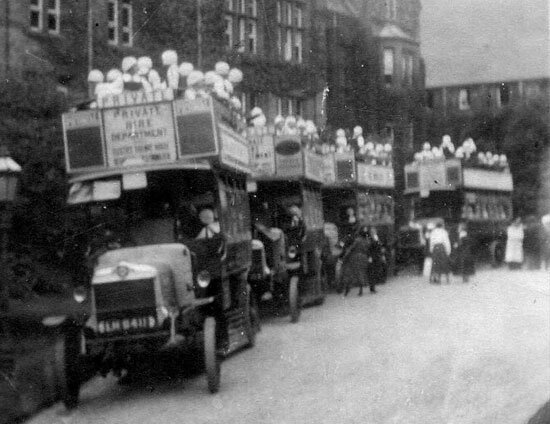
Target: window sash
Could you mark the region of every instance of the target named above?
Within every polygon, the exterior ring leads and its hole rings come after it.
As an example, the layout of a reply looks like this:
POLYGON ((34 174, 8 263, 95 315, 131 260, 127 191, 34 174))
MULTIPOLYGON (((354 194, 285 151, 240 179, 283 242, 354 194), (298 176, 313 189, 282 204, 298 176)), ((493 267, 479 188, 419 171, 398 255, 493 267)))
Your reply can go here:
POLYGON ((276 15, 277 23, 281 24, 283 22, 282 17, 282 3, 281 1, 277 1, 276 4, 276 15))
POLYGON ((43 28, 43 0, 33 0, 30 2, 29 25, 32 30, 37 31, 41 31, 43 28), (37 21, 35 25, 33 25, 33 21, 37 21))
POLYGON ((234 10, 234 5, 233 0, 225 0, 225 6, 227 11, 233 12, 234 10))
POLYGON ((297 5, 295 9, 295 23, 296 27, 301 28, 303 27, 303 14, 302 7, 299 5, 297 5))
POLYGON ((108 0, 108 40, 109 44, 118 44, 118 24, 119 20, 118 11, 118 0, 108 0))
POLYGON ((122 5, 122 17, 121 22, 123 38, 122 42, 124 45, 131 46, 133 45, 133 10, 132 5, 127 2, 122 5))
POLYGON ((257 42, 257 28, 256 21, 254 20, 249 20, 248 25, 249 25, 248 30, 248 51, 251 53, 256 53, 257 47, 256 40, 257 42))
POLYGON ((48 32, 54 34, 59 34, 60 30, 60 0, 48 0, 47 16, 47 20, 48 32), (53 29, 49 24, 53 22, 53 29))
POLYGON ((293 6, 292 3, 288 2, 286 2, 286 24, 288 25, 292 25, 293 6))
POLYGON ((285 49, 284 56, 285 60, 289 61, 292 60, 292 29, 288 28, 286 29, 285 40, 285 49))
POLYGON ((383 53, 384 55, 384 75, 387 76, 393 76, 394 72, 394 53, 393 49, 386 48, 383 53))
POLYGON ((302 32, 300 31, 296 31, 295 36, 295 40, 294 44, 295 48, 295 54, 294 61, 295 59, 298 63, 302 63, 302 58, 303 44, 302 39, 303 41, 302 32))
POLYGON ((239 21, 239 46, 238 51, 240 52, 244 52, 246 47, 246 21, 244 18, 240 18, 239 21))
POLYGON ((232 49, 234 44, 233 35, 233 18, 230 14, 225 16, 226 26, 225 34, 226 36, 226 41, 227 45, 225 46, 229 49, 232 49))
POLYGON ((468 89, 460 89, 459 94, 459 109, 462 110, 469 110, 470 108, 470 94, 468 89))

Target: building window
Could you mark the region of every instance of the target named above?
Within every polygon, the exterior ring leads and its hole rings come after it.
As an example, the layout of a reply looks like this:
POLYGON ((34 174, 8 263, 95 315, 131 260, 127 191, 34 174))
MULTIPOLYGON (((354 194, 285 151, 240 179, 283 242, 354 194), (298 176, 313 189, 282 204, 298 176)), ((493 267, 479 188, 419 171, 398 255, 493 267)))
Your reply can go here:
POLYGON ((254 54, 257 53, 257 44, 256 46, 257 32, 256 21, 252 20, 251 19, 248 23, 247 33, 248 37, 248 42, 247 51, 254 54))
POLYGON ((42 12, 43 8, 42 0, 30 0, 30 26, 31 30, 37 31, 41 31, 43 26, 42 12))
POLYGON ((470 98, 470 90, 468 89, 460 89, 459 94, 459 109, 462 110, 469 110, 471 105, 470 104, 471 99, 470 98))
POLYGON ((133 10, 130 0, 121 0, 120 9, 119 8, 119 0, 109 0, 107 6, 108 34, 108 43, 112 45, 116 45, 120 44, 124 46, 133 46, 133 10))
POLYGON ((412 55, 408 54, 404 54, 402 58, 403 83, 407 86, 412 86, 414 67, 414 60, 412 55))
POLYGON ((385 0, 385 16, 387 20, 396 20, 397 18, 397 0, 385 0))
POLYGON ((49 33, 54 34, 59 34, 60 30, 60 0, 47 0, 47 8, 46 12, 47 22, 47 29, 49 33))
POLYGON ((258 5, 257 0, 226 0, 226 29, 225 33, 226 39, 226 45, 228 49, 237 48, 237 52, 245 53, 245 52, 254 54, 257 53, 258 27, 257 23, 258 9, 258 5), (234 34, 234 23, 237 22, 237 32, 234 34), (233 8, 236 3, 236 10, 233 8), (238 40, 234 39, 238 36, 238 40))
POLYGON ((501 83, 499 86, 498 94, 498 98, 499 106, 504 106, 509 104, 510 100, 510 85, 505 83, 501 83))
POLYGON ((427 92, 427 96, 426 103, 428 108, 433 109, 435 105, 435 98, 434 93, 433 91, 429 91, 427 92))
POLYGON ((286 61, 293 61, 301 64, 303 60, 303 12, 302 5, 291 1, 278 1, 276 8, 278 28, 277 33, 277 51, 280 57, 286 61))
POLYGON ((128 46, 133 46, 133 22, 132 5, 130 0, 122 0, 121 20, 122 40, 122 44, 128 46))
POLYGON ((393 49, 389 48, 385 48, 383 52, 384 79, 385 86, 389 86, 393 83, 394 67, 394 53, 393 49))
POLYGON ((108 29, 108 40, 109 44, 113 44, 114 45, 118 44, 118 0, 109 0, 107 7, 108 29))
POLYGON ((277 109, 277 115, 280 115, 284 117, 291 116, 291 115, 298 116, 302 116, 303 112, 303 104, 302 100, 295 99, 289 98, 284 98, 276 97, 277 109))
POLYGON ((230 14, 225 17, 226 24, 225 37, 226 48, 228 49, 232 49, 234 44, 233 33, 233 18, 230 14))
POLYGON ((239 21, 239 44, 238 51, 241 52, 245 52, 246 46, 246 21, 244 18, 240 18, 239 21))

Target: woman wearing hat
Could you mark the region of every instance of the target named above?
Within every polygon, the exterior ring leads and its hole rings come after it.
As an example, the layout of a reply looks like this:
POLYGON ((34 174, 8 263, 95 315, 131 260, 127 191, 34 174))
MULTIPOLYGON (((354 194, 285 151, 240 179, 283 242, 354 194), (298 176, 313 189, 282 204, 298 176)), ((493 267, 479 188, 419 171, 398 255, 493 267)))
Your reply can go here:
POLYGON ((441 279, 441 275, 445 273, 447 283, 450 283, 450 263, 449 256, 451 252, 451 245, 448 233, 444 228, 442 222, 437 222, 435 229, 431 232, 430 239, 430 245, 429 249, 432 256, 432 266, 431 275, 433 278, 433 282, 439 284, 441 279))
POLYGON ((358 232, 353 242, 344 255, 342 267, 342 279, 345 288, 344 292, 344 296, 347 296, 352 286, 359 286, 359 296, 363 295, 363 287, 368 279, 369 253, 370 245, 368 227, 361 227, 358 232))
POLYGON ((521 268, 523 261, 523 248, 524 230, 521 218, 517 217, 507 229, 507 238, 505 254, 505 261, 508 265, 510 269, 517 269, 521 268))

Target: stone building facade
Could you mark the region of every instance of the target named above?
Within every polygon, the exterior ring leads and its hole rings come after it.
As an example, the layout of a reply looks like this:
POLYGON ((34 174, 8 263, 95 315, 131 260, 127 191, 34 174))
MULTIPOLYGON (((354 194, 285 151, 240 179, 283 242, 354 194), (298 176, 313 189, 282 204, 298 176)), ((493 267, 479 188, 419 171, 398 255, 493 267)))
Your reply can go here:
POLYGON ((466 115, 484 111, 497 111, 504 107, 543 97, 550 98, 550 78, 533 78, 535 79, 515 80, 470 84, 464 84, 439 87, 431 87, 427 89, 427 107, 436 112, 445 115, 460 113, 466 115))

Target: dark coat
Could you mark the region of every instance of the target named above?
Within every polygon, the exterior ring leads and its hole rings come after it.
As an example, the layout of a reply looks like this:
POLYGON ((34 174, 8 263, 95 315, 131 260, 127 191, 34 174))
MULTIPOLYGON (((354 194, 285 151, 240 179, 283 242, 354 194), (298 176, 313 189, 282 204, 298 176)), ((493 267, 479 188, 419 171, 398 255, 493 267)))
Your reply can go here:
POLYGON ((363 286, 367 283, 368 273, 369 247, 369 243, 368 239, 361 237, 357 237, 347 251, 344 257, 342 265, 342 282, 346 287, 359 286, 363 286))
POLYGON ((453 252, 453 257, 454 267, 457 274, 467 276, 475 274, 475 259, 473 250, 473 239, 468 235, 464 236, 466 237, 459 238, 456 242, 455 252, 453 252))
POLYGON ((370 243, 369 248, 368 255, 371 260, 368 267, 368 273, 369 281, 372 281, 373 284, 380 284, 385 282, 386 274, 386 263, 385 250, 382 244, 379 240, 374 240, 370 243))

